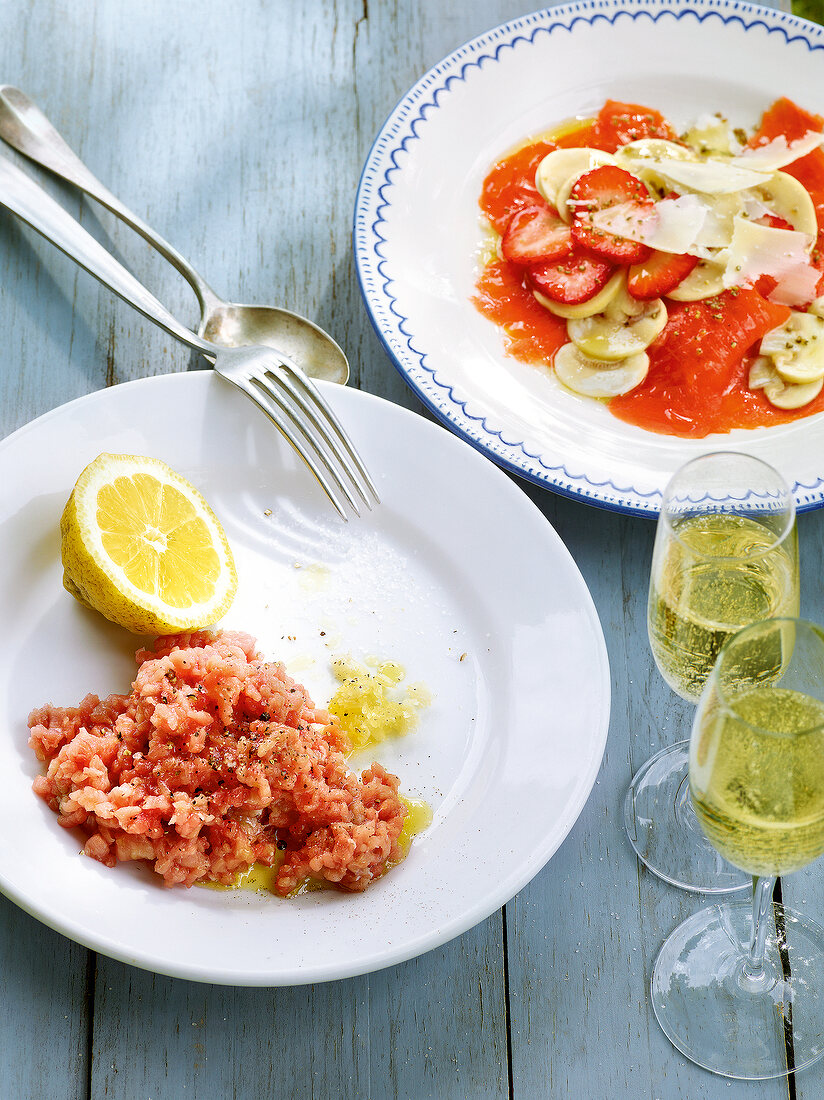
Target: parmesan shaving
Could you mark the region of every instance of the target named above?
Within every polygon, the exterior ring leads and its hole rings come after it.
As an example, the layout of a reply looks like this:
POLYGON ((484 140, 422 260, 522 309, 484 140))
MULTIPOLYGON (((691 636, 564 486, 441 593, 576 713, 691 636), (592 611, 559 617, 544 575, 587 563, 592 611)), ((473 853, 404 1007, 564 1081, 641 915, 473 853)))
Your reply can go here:
POLYGON ((810 266, 808 258, 810 239, 806 234, 790 230, 777 229, 755 223, 745 217, 737 216, 734 220, 732 241, 724 256, 726 264, 723 280, 725 287, 751 284, 762 275, 772 276, 778 283, 771 296, 778 294, 775 300, 794 305, 809 301, 815 294, 807 292, 814 276, 816 284, 819 273, 810 266))
POLYGON ((735 217, 743 211, 742 196, 736 193, 715 196, 706 202, 706 218, 695 240, 693 254, 699 254, 698 249, 720 248, 726 247, 731 243, 735 217))
POLYGON ((703 161, 688 161, 665 157, 646 160, 644 164, 669 181, 705 194, 728 194, 744 190, 765 183, 773 172, 762 172, 734 163, 735 157, 723 160, 709 158, 703 161))
POLYGON ((732 164, 743 168, 772 173, 802 157, 824 143, 824 132, 809 131, 800 138, 788 144, 785 134, 780 135, 763 145, 747 149, 730 160, 732 164))
POLYGON ((606 231, 616 236, 642 243, 657 250, 679 254, 689 252, 704 224, 707 213, 707 206, 697 195, 684 195, 674 199, 663 199, 652 205, 646 206, 631 202, 618 204, 593 213, 592 224, 598 229, 606 231))
POLYGON ((743 212, 748 219, 755 221, 775 213, 774 207, 766 203, 760 195, 756 192, 748 192, 742 195, 743 201, 743 212))

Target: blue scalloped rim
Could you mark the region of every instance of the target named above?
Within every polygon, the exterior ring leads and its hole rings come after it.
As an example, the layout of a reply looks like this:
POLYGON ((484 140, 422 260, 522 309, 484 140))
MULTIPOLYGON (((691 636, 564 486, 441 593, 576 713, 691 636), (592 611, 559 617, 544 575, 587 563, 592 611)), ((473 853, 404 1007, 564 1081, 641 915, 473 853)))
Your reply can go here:
MULTIPOLYGON (((746 32, 758 27, 782 36, 786 43, 804 42, 810 52, 824 51, 824 29, 788 14, 737 0, 583 0, 528 15, 500 26, 463 45, 428 71, 396 105, 372 145, 358 185, 353 228, 353 244, 360 287, 373 328, 401 374, 425 405, 444 424, 509 471, 560 494, 618 512, 654 518, 660 507, 661 491, 647 492, 609 480, 598 482, 584 474, 570 472, 562 463, 552 465, 538 452, 529 451, 523 440, 505 438, 503 431, 492 426, 484 416, 473 416, 448 382, 441 381, 427 361, 427 353, 415 346, 410 320, 399 309, 384 268, 382 224, 394 173, 401 170, 397 157, 419 138, 419 131, 455 82, 465 81, 468 70, 498 61, 501 52, 523 42, 530 44, 538 34, 551 34, 558 29, 571 30, 576 23, 614 22, 620 18, 658 20, 692 18, 702 23, 710 19, 739 24, 746 32), (369 221, 369 204, 376 193, 379 199, 374 217, 369 221)), ((794 489, 799 512, 824 506, 824 477, 810 485, 796 482, 794 489)))

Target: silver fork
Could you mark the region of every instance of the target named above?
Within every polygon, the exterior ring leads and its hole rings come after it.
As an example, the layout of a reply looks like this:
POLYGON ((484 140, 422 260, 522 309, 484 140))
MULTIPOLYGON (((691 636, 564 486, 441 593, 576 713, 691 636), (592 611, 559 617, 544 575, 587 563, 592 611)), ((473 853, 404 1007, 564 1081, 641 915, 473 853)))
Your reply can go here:
POLYGON ((298 365, 277 350, 263 346, 223 347, 207 341, 184 326, 59 204, 10 161, 0 158, 0 203, 25 221, 111 290, 176 339, 203 354, 222 378, 236 386, 266 414, 306 463, 343 519, 348 519, 346 505, 359 516, 361 504, 369 508, 379 500, 376 488, 358 453, 327 401, 298 365))

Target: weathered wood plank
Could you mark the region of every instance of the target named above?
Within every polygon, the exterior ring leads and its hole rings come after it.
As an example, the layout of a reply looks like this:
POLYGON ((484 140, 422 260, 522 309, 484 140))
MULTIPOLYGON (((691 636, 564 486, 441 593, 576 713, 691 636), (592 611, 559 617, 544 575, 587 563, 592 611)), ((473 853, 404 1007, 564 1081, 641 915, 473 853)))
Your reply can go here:
POLYGON ((321 985, 267 990, 250 990, 213 987, 154 976, 103 958, 99 959, 95 1012, 93 1094, 108 1097, 279 1097, 310 1098, 347 1097, 402 1098, 502 1100, 507 1096, 503 977, 498 949, 501 914, 456 940, 420 958, 369 976, 321 985))
POLYGON ((91 1021, 86 1007, 93 992, 94 976, 89 966, 90 953, 44 926, 5 898, 0 896, 0 972, 3 976, 3 995, 6 1008, 0 1019, 0 1054, 3 1064, 0 1094, 10 1100, 26 1100, 33 1097, 86 1097, 90 1067, 88 1058, 91 1021))

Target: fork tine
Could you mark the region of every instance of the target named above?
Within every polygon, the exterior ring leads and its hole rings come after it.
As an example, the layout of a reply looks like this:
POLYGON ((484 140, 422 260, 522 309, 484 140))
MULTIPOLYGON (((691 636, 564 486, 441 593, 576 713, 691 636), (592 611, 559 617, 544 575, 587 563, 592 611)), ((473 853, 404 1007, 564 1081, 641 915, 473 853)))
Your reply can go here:
MULTIPOLYGON (((349 519, 344 506, 339 499, 327 475, 328 465, 324 460, 322 466, 312 452, 295 432, 292 427, 276 408, 272 408, 268 402, 264 401, 247 379, 236 378, 222 373, 223 378, 234 385, 253 401, 290 443, 313 473, 336 510, 345 522, 349 519)), ((353 504, 356 512, 358 508, 353 504)))
POLYGON ((266 374, 271 376, 276 384, 285 387, 311 421, 313 426, 321 435, 327 446, 338 459, 366 504, 371 509, 371 503, 364 489, 364 484, 371 493, 376 503, 381 503, 376 488, 361 458, 331 407, 319 391, 294 363, 279 363, 266 367, 266 374), (340 450, 342 445, 351 462, 346 462, 340 450), (334 435, 329 432, 330 426, 334 435))
POLYGON ((288 400, 274 386, 252 373, 241 383, 241 387, 275 424, 305 461, 344 520, 348 518, 346 512, 334 490, 333 485, 341 492, 356 515, 361 516, 357 500, 335 466, 310 432, 296 415, 288 400))

